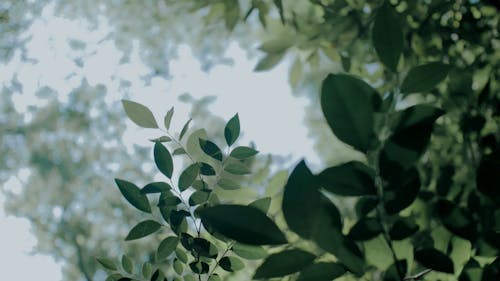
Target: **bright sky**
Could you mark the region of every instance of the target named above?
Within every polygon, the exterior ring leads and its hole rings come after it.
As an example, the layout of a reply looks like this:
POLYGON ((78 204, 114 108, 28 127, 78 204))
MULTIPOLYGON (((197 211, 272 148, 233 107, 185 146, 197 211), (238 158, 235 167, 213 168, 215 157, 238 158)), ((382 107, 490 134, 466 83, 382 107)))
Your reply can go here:
MULTIPOLYGON (((188 117, 189 108, 176 100, 179 95, 186 92, 197 98, 207 95, 216 95, 219 99, 210 107, 213 112, 227 120, 238 111, 244 133, 243 143, 253 140, 261 152, 285 155, 293 154, 293 160, 306 156, 312 162, 317 162, 318 158, 312 151, 312 144, 303 125, 304 109, 307 100, 293 98, 287 80, 288 65, 284 63, 269 72, 259 73, 252 72, 257 59, 247 59, 246 54, 235 43, 229 47, 227 55, 235 59, 234 66, 218 66, 208 74, 201 71, 199 63, 193 58, 187 45, 179 49, 180 57, 171 63, 172 80, 154 79, 150 86, 145 86, 140 76, 147 73, 147 68, 138 61, 137 55, 133 56, 129 64, 119 65, 120 55, 111 42, 98 43, 109 31, 105 28, 90 33, 80 24, 52 17, 50 9, 44 12, 45 20, 37 22, 29 32, 34 35, 29 47, 29 56, 38 60, 37 64, 24 64, 17 58, 7 66, 0 69, 0 76, 7 81, 16 73, 23 86, 22 94, 16 95, 16 108, 23 111, 27 106, 41 104, 34 94, 39 87, 46 85, 55 89, 61 94, 60 98, 64 99, 66 93, 80 84, 81 77, 86 77, 91 85, 104 84, 108 89, 108 101, 114 101, 124 98, 125 93, 119 90, 119 78, 132 81, 132 99, 150 107, 159 119, 173 104, 176 108, 176 116, 188 117), (87 44, 84 66, 79 69, 73 61, 77 54, 68 45, 67 39, 79 39, 87 44), (68 77, 73 71, 76 75, 68 77)), ((29 254, 37 239, 29 232, 29 223, 24 219, 8 217, 0 207, 0 228, 2 232, 0 243, 0 263, 2 267, 2 279, 7 280, 61 280, 60 266, 51 257, 29 254)), ((137 133, 137 128, 131 129, 125 136, 126 143, 143 142, 133 138, 137 133)), ((4 186, 10 189, 19 189, 19 183, 12 179, 4 186)), ((4 197, 0 192, 0 206, 3 206, 4 197)))

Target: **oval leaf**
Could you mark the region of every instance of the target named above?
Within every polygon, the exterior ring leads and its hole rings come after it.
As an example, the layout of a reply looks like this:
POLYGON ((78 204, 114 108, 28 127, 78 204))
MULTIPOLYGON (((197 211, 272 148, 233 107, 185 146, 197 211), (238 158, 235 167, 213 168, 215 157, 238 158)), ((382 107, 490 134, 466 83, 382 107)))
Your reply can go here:
POLYGON ((374 180, 374 171, 364 164, 357 161, 352 161, 338 166, 327 168, 318 175, 318 180, 320 185, 329 191, 338 195, 351 196, 372 195, 376 195, 376 190, 374 180))
POLYGON ((330 281, 339 277, 343 275, 346 271, 345 267, 341 265, 336 263, 326 262, 322 262, 320 263, 316 263, 308 266, 301 271, 297 281, 330 281))
POLYGON ((348 75, 340 74, 330 74, 323 82, 321 92, 321 102, 322 110, 328 124, 336 136, 342 141, 363 152, 367 151, 375 137, 373 130, 374 126, 374 106, 371 102, 379 95, 376 91, 363 81, 348 75))
POLYGON ((412 68, 404 79, 402 83, 401 90, 402 93, 407 94, 419 92, 424 92, 429 90, 433 88, 446 78, 451 68, 449 65, 438 62, 433 62, 426 64, 422 65, 412 68))
POLYGON ((363 218, 356 223, 351 229, 348 236, 352 239, 358 241, 362 241, 369 240, 375 237, 380 234, 383 230, 381 225, 377 219, 373 218, 363 218))
POLYGON ((182 191, 186 190, 189 186, 190 187, 198 175, 199 171, 199 165, 198 163, 194 163, 189 166, 183 171, 179 177, 178 184, 179 190, 182 191))
POLYGON ((133 262, 129 256, 123 255, 122 258, 122 266, 125 271, 130 274, 133 272, 133 262))
POLYGON ((172 107, 166 114, 164 118, 164 125, 167 130, 169 130, 171 122, 172 116, 173 118, 174 111, 174 107, 172 107))
POLYGON ((234 143, 239 136, 240 132, 240 126, 238 113, 229 120, 225 127, 224 132, 224 136, 227 144, 230 146, 234 143))
POLYGON ((162 240, 158 247, 156 254, 156 257, 158 261, 160 261, 166 258, 171 254, 173 253, 176 248, 179 241, 179 238, 174 236, 170 236, 162 240))
POLYGON ((192 120, 193 119, 189 119, 184 125, 182 129, 181 130, 179 137, 179 141, 182 140, 183 137, 189 128, 189 125, 192 120))
POLYGON ((154 193, 159 193, 166 192, 171 189, 171 186, 168 184, 164 182, 153 182, 148 184, 141 189, 141 192, 145 194, 154 193))
POLYGON ((308 252, 298 249, 293 249, 289 250, 286 250, 279 253, 273 254, 266 258, 266 259, 257 269, 254 276, 254 279, 265 278, 269 278, 285 276, 299 271, 305 267, 312 263, 316 256, 308 252))
POLYGON ((267 213, 269 209, 271 203, 271 199, 270 197, 266 197, 264 198, 258 199, 250 203, 249 206, 254 207, 260 210, 265 213, 267 213))
POLYGON ((454 272, 454 268, 453 261, 445 254, 433 248, 426 248, 424 249, 417 250, 414 254, 415 259, 422 265, 428 268, 438 271, 453 274, 454 272))
POLYGON ((154 146, 154 158, 156 165, 160 171, 162 173, 168 178, 172 178, 173 168, 173 161, 169 151, 161 143, 157 142, 156 142, 154 146))
POLYGON ((117 267, 115 263, 111 259, 105 258, 96 258, 96 259, 99 263, 100 264, 105 268, 113 271, 117 269, 117 267))
POLYGON ((161 228, 161 224, 153 220, 146 220, 139 223, 131 229, 125 240, 128 241, 142 238, 153 233, 157 231, 161 228))
POLYGON ((122 100, 122 104, 127 115, 136 125, 146 128, 159 128, 153 114, 148 108, 141 104, 132 101, 126 100, 122 100))
POLYGON ((235 257, 223 257, 219 262, 219 266, 223 269, 229 272, 234 272, 243 269, 245 266, 243 262, 239 259, 235 257))
POLYGON ((253 207, 234 205, 216 205, 218 206, 204 208, 199 211, 199 215, 207 229, 212 229, 221 234, 227 237, 242 243, 253 245, 274 245, 283 244, 287 242, 286 238, 273 221, 269 218, 261 211, 253 207))
POLYGON ((239 146, 232 150, 230 154, 231 157, 242 160, 242 159, 246 159, 255 156, 258 152, 258 151, 252 148, 243 146, 239 146))
POLYGON ((219 147, 214 143, 208 140, 200 139, 199 140, 200 147, 204 153, 213 158, 219 161, 222 161, 223 157, 222 153, 219 147))
POLYGON ((123 180, 119 179, 115 179, 115 181, 122 194, 129 203, 138 209, 144 212, 151 213, 151 209, 148 198, 141 191, 136 185, 130 182, 123 180))
POLYGON ((267 256, 267 253, 265 249, 259 246, 253 246, 239 243, 235 243, 232 248, 232 251, 239 256, 245 259, 252 260, 256 260, 261 259, 267 256))
POLYGON ((388 68, 394 72, 396 72, 397 67, 403 48, 403 33, 400 21, 397 14, 389 2, 390 1, 385 1, 378 10, 375 19, 372 37, 374 46, 378 56, 382 63, 388 68))

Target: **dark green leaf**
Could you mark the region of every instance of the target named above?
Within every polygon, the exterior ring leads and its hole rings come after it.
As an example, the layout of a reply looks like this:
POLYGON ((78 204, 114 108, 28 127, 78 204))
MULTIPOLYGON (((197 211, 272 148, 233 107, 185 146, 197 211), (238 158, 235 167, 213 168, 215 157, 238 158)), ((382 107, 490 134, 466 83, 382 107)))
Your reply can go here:
POLYGON ((171 186, 168 184, 164 182, 153 182, 148 184, 141 189, 141 192, 145 194, 154 193, 159 193, 167 191, 171 189, 171 186))
POLYGON ((105 268, 113 271, 117 269, 117 267, 115 263, 111 259, 105 258, 96 258, 96 259, 99 263, 100 264, 105 268))
POLYGON ((244 175, 249 174, 251 173, 251 169, 246 165, 242 163, 238 162, 233 162, 226 164, 224 167, 224 171, 236 175, 244 175))
POLYGON ((200 169, 200 174, 208 176, 211 176, 216 175, 216 171, 215 170, 211 165, 207 163, 201 162, 200 169))
POLYGON ((449 65, 438 62, 433 62, 426 64, 422 65, 412 68, 404 79, 402 83, 401 90, 402 93, 407 94, 418 92, 422 92, 427 91, 433 88, 446 78, 451 68, 449 65))
POLYGON ((239 136, 240 132, 240 127, 239 118, 238 114, 235 114, 228 122, 225 127, 224 132, 225 139, 228 146, 231 146, 236 140, 239 136))
POLYGON ((117 281, 122 278, 122 275, 118 273, 114 273, 114 274, 109 275, 106 279, 105 281, 117 281))
POLYGON ((218 254, 218 250, 216 246, 207 240, 203 238, 198 238, 198 237, 193 239, 193 241, 191 245, 191 250, 199 256, 204 257, 215 259, 216 258, 218 254))
POLYGON ((197 190, 208 189, 208 184, 205 182, 201 180, 195 180, 192 185, 193 188, 197 190))
POLYGON ((280 15, 280 19, 283 25, 285 24, 284 12, 283 5, 283 1, 281 0, 273 0, 273 1, 275 5, 278 9, 279 15, 280 15))
POLYGON ((169 130, 171 122, 174 112, 174 107, 172 107, 166 114, 164 118, 164 125, 167 130, 169 130))
POLYGON ((251 206, 261 210, 262 212, 267 213, 269 209, 271 201, 271 199, 270 197, 266 197, 264 198, 258 199, 250 203, 249 206, 251 206))
POLYGON ((222 161, 223 157, 222 153, 219 147, 214 143, 208 140, 205 140, 200 138, 199 141, 200 147, 204 153, 213 158, 219 161, 222 161))
POLYGON ((490 197, 498 203, 500 200, 500 189, 498 188, 500 165, 500 149, 496 149, 496 151, 486 155, 482 158, 477 171, 476 183, 478 191, 485 195, 490 197))
POLYGON ((223 269, 229 272, 234 272, 243 269, 245 265, 244 264, 241 260, 235 257, 223 257, 219 262, 219 266, 223 269))
POLYGON ((477 239, 478 226, 476 221, 471 213, 469 209, 463 208, 459 206, 453 202, 447 200, 441 199, 436 202, 435 207, 435 211, 445 227, 452 233, 458 236, 471 241, 472 242, 476 241, 477 239))
POLYGON ((193 119, 189 119, 184 125, 182 129, 181 130, 180 136, 179 137, 179 141, 182 140, 183 137, 189 128, 189 125, 192 120, 193 119))
POLYGON ((146 128, 159 128, 153 114, 148 108, 141 104, 132 101, 126 100, 122 100, 122 104, 128 117, 137 125, 146 128))
POLYGON ((365 152, 369 149, 375 137, 373 130, 374 126, 374 107, 373 100, 379 97, 377 92, 371 87, 363 81, 348 75, 340 74, 330 74, 323 82, 321 92, 321 102, 322 110, 328 124, 336 136, 342 141, 352 146, 358 150, 365 152))
MULTIPOLYGON (((383 281, 399 281, 404 280, 405 275, 407 271, 407 264, 406 260, 399 260, 398 262, 393 264, 388 268, 384 274, 384 276, 383 281), (399 271, 398 268, 397 267, 399 267, 399 271)), ((419 279, 414 279, 417 280, 419 279)))
POLYGON ((397 14, 389 2, 390 1, 385 1, 378 10, 375 19, 373 30, 372 38, 375 49, 379 58, 385 66, 394 72, 396 72, 399 59, 403 50, 403 35, 402 26, 397 14))
POLYGON ((198 175, 199 171, 199 165, 198 163, 194 163, 189 166, 183 171, 179 177, 178 185, 179 189, 181 192, 185 190, 189 187, 190 187, 198 175))
POLYGON ((356 203, 355 208, 356 214, 358 218, 364 217, 368 214, 375 209, 379 202, 379 200, 377 196, 365 196, 360 198, 358 202, 356 203))
POLYGON ((181 201, 177 196, 176 196, 169 191, 165 192, 162 192, 160 196, 158 206, 161 207, 175 206, 182 202, 181 201))
POLYGON ((197 274, 204 274, 208 273, 209 269, 209 265, 207 263, 200 261, 190 263, 189 265, 192 271, 197 274))
POLYGON ((156 142, 154 146, 154 159, 157 166, 160 171, 161 172, 168 178, 172 178, 173 167, 173 163, 172 158, 169 151, 160 143, 156 142))
POLYGON ((169 255, 173 253, 176 248, 179 241, 178 237, 173 236, 169 236, 162 240, 158 247, 156 254, 156 257, 158 261, 160 261, 166 259, 169 255))
POLYGON ((216 205, 218 206, 204 208, 199 211, 199 215, 207 229, 212 229, 221 234, 227 237, 242 243, 254 245, 273 245, 282 244, 287 242, 286 238, 273 221, 266 216, 262 211, 252 207, 236 205, 216 205))
POLYGON ((206 281, 222 281, 222 280, 219 276, 218 274, 214 273, 208 278, 208 280, 206 281))
POLYGON ((389 231, 389 235, 391 239, 396 241, 405 239, 416 233, 419 229, 419 226, 417 225, 412 221, 408 219, 398 219, 393 225, 389 231))
POLYGON ((384 206, 386 211, 390 214, 394 214, 399 212, 409 206, 414 202, 417 197, 421 185, 420 178, 418 172, 415 167, 399 175, 394 175, 384 192, 384 206))
POLYGON ((129 256, 123 255, 122 258, 122 266, 124 270, 125 271, 130 274, 133 272, 133 262, 129 256))
POLYGON ((190 196, 188 201, 190 206, 194 206, 199 205, 206 202, 208 199, 210 195, 211 191, 209 190, 197 190, 190 196))
POLYGON ((146 220, 139 223, 131 229, 129 233, 125 239, 127 241, 138 239, 144 237, 153 233, 157 231, 161 228, 161 224, 153 220, 146 220))
POLYGON ((239 189, 240 187, 239 183, 236 182, 232 180, 225 178, 221 178, 217 183, 218 186, 225 190, 232 190, 239 189))
POLYGON ((340 195, 349 196, 372 195, 376 195, 376 190, 374 182, 374 171, 363 163, 357 161, 353 161, 337 166, 328 168, 320 173, 318 177, 319 184, 330 192, 340 195))
POLYGON ((362 218, 352 227, 349 233, 349 237, 354 240, 358 241, 362 241, 369 240, 373 238, 382 233, 383 229, 380 223, 377 219, 373 218, 362 218))
POLYGON ((252 148, 243 146, 238 146, 240 147, 237 147, 231 151, 230 156, 240 160, 252 157, 258 153, 258 151, 252 148))
POLYGON ((138 209, 144 212, 151 213, 151 208, 148 199, 135 184, 124 180, 119 179, 115 179, 115 181, 122 194, 129 203, 138 209))
POLYGON ((345 267, 337 263, 327 262, 322 262, 318 263, 312 264, 303 269, 300 273, 297 281, 330 281, 335 279, 343 275, 346 271, 345 267))
POLYGON ((452 260, 445 254, 433 248, 426 248, 415 251, 414 256, 417 261, 422 265, 428 268, 438 271, 453 274, 454 272, 454 266, 452 260))
POLYGON ((270 255, 257 269, 253 278, 255 279, 266 278, 280 277, 288 275, 296 272, 301 270, 313 262, 316 256, 308 252, 298 249, 290 249, 274 254, 270 255))
POLYGON ((239 256, 245 259, 252 260, 256 260, 261 259, 267 256, 267 253, 265 249, 260 246, 253 246, 239 243, 235 243, 232 248, 232 251, 239 256))

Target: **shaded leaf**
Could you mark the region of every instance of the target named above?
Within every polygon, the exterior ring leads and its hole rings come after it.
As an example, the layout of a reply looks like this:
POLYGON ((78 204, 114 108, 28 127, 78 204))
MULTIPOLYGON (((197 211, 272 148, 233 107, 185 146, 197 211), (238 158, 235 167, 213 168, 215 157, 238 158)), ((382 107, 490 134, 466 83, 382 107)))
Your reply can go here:
POLYGON ((200 138, 199 141, 200 147, 204 153, 213 158, 219 161, 222 161, 223 157, 222 153, 219 147, 214 143, 208 140, 205 140, 200 138))
POLYGON ((172 154, 175 155, 179 155, 186 154, 186 150, 185 152, 184 148, 180 147, 181 148, 176 148, 173 152, 172 154))
POLYGON ((221 178, 217 183, 218 186, 225 190, 232 190, 239 189, 240 187, 239 183, 229 179, 225 178, 221 178))
POLYGON ((125 240, 128 241, 142 238, 153 233, 157 231, 161 228, 161 224, 153 220, 146 220, 139 223, 131 229, 125 240))
POLYGON ((147 194, 154 193, 158 193, 165 192, 171 189, 171 187, 168 183, 162 182, 153 182, 148 184, 141 189, 141 193, 147 194))
POLYGON ((118 179, 114 179, 120 191, 127 201, 132 205, 138 209, 144 212, 151 213, 151 209, 148 198, 141 191, 136 185, 130 182, 124 180, 118 179))
POLYGON ((233 162, 226 164, 224 167, 224 171, 236 175, 244 175, 249 174, 251 173, 251 169, 246 165, 242 163, 238 162, 233 162))
POLYGON ((318 176, 319 184, 330 192, 340 195, 349 196, 372 195, 376 195, 376 190, 374 180, 374 171, 363 163, 357 161, 353 161, 341 165, 328 168, 321 172, 318 176))
POLYGON ((201 162, 200 165, 200 174, 208 176, 211 176, 216 175, 216 171, 215 170, 211 165, 207 163, 201 162))
POLYGON ((484 156, 481 160, 477 171, 476 184, 478 191, 485 195, 490 197, 498 203, 500 200, 500 189, 498 188, 500 165, 500 149, 497 149, 491 153, 484 156))
POLYGON ((417 261, 422 265, 428 268, 438 271, 453 274, 454 272, 454 266, 452 260, 445 254, 433 248, 426 248, 415 251, 414 256, 417 261))
POLYGON ((403 33, 401 24, 397 14, 394 9, 388 1, 384 1, 382 5, 377 11, 373 27, 373 31, 372 38, 375 49, 379 58, 385 66, 394 72, 396 72, 399 59, 403 50, 403 33))
POLYGON ((207 229, 212 229, 221 234, 227 237, 242 243, 253 245, 272 245, 283 244, 287 242, 286 238, 273 221, 266 216, 262 211, 252 207, 236 205, 216 205, 218 206, 209 207, 199 210, 199 215, 207 229))
POLYGON ((308 252, 298 249, 292 249, 288 250, 285 250, 281 252, 273 254, 267 257, 263 263, 258 267, 253 278, 255 279, 266 278, 280 277, 288 275, 297 272, 301 270, 313 262, 316 256, 308 252))
POLYGON ((201 205, 199 204, 205 203, 208 199, 210 195, 211 191, 209 190, 198 190, 191 194, 191 195, 189 198, 188 202, 190 206, 201 205))
POLYGON ((352 239, 358 241, 362 241, 369 240, 373 238, 382 233, 383 229, 379 221, 375 218, 362 218, 352 227, 350 231, 348 236, 352 239))
POLYGON ((273 68, 280 62, 283 57, 285 53, 286 52, 282 52, 280 53, 270 53, 265 56, 260 60, 259 61, 257 65, 255 66, 254 71, 258 72, 261 71, 265 71, 269 70, 273 68))
POLYGON ((330 281, 335 279, 341 276, 346 273, 345 267, 337 263, 327 262, 321 262, 319 263, 315 263, 308 266, 301 271, 297 280, 298 281, 330 281))
POLYGON ((151 142, 169 142, 173 140, 170 137, 166 136, 162 136, 154 139, 150 139, 151 142))
POLYGON ((190 187, 198 175, 199 171, 199 165, 198 163, 194 163, 189 166, 183 171, 179 177, 178 184, 179 189, 181 192, 185 190, 189 187, 190 187))
POLYGON ((173 161, 169 151, 161 143, 157 142, 156 142, 154 146, 154 158, 156 165, 160 171, 162 173, 168 178, 172 178, 173 168, 173 161))
POLYGON ((428 91, 436 86, 445 79, 449 72, 451 68, 449 65, 438 62, 433 62, 426 64, 422 65, 412 68, 404 79, 401 86, 401 92, 405 94, 428 91))
POLYGON ((122 104, 127 115, 136 125, 146 128, 159 128, 153 114, 148 108, 141 104, 132 101, 126 100, 122 100, 122 104))
POLYGON ((227 123, 224 129, 224 136, 227 144, 230 146, 234 143, 239 136, 240 132, 240 125, 239 118, 238 114, 235 114, 227 123))
POLYGON ((396 241, 405 239, 416 233, 419 229, 419 226, 412 221, 408 219, 399 219, 394 223, 389 231, 389 235, 391 239, 396 241))
POLYGON ((399 212, 409 206, 414 202, 418 195, 420 189, 421 183, 420 178, 418 172, 416 168, 412 168, 401 175, 395 176, 397 179, 389 183, 384 192, 384 205, 386 212, 390 214, 394 214, 399 212))
POLYGON ((243 269, 245 266, 243 262, 239 259, 235 257, 223 257, 219 262, 219 266, 223 269, 229 272, 234 272, 243 269))
POLYGON ((367 151, 376 137, 373 131, 374 125, 374 106, 373 101, 375 97, 379 98, 378 93, 371 87, 363 81, 348 75, 340 74, 329 74, 323 82, 321 92, 321 102, 322 110, 328 124, 336 136, 342 141, 363 152, 367 151))
POLYGON ((204 274, 208 273, 209 269, 209 265, 205 262, 200 261, 190 262, 189 266, 194 273, 199 274, 204 274))

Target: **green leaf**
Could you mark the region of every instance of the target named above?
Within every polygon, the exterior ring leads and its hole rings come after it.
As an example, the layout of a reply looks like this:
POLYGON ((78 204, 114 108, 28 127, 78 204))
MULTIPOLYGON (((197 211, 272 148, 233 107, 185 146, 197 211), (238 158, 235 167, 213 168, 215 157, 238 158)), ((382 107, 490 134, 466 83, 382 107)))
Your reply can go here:
POLYGON ((477 169, 476 184, 478 191, 487 196, 491 198, 497 202, 500 202, 500 191, 498 187, 498 171, 500 171, 500 148, 498 148, 491 153, 487 154, 483 156, 477 169))
POLYGON ((318 176, 318 180, 320 185, 327 190, 338 195, 349 196, 376 195, 376 190, 374 180, 374 172, 371 168, 360 162, 356 161, 352 161, 341 165, 328 168, 321 172, 318 176))
POLYGON ((244 175, 249 174, 251 173, 251 169, 246 165, 240 162, 233 162, 226 164, 224 167, 224 171, 236 175, 244 175))
POLYGON ((371 87, 363 81, 348 75, 340 74, 329 74, 327 78, 323 81, 321 92, 321 102, 322 110, 328 124, 336 136, 342 141, 352 146, 356 149, 365 152, 370 148, 371 144, 376 137, 373 130, 374 126, 374 106, 373 102, 379 97, 377 92, 371 87))
POLYGON ((129 256, 123 255, 122 258, 122 266, 124 270, 125 271, 130 274, 132 274, 133 270, 133 262, 129 256))
POLYGON ((235 114, 227 123, 224 129, 224 136, 227 144, 230 146, 236 141, 239 136, 240 132, 240 125, 239 118, 238 114, 235 114))
POLYGON ((392 240, 396 241, 405 239, 416 233, 419 229, 419 226, 409 219, 398 219, 393 225, 389 231, 389 235, 391 239, 392 240))
POLYGON ((166 129, 167 130, 171 129, 170 128, 171 121, 174 113, 174 107, 171 107, 171 108, 166 114, 164 118, 164 125, 166 129))
POLYGON ((128 241, 142 238, 153 233, 157 231, 161 228, 161 224, 153 220, 146 220, 139 223, 131 229, 125 240, 128 241))
POLYGON ((144 212, 151 213, 151 208, 148 199, 135 184, 124 180, 118 179, 114 179, 120 191, 127 201, 132 205, 138 209, 144 212))
POLYGON ((280 53, 270 53, 268 54, 260 60, 256 66, 255 65, 254 71, 258 72, 262 71, 266 71, 271 69, 275 67, 281 60, 286 52, 282 52, 280 53))
MULTIPOLYGON (((388 268, 384 274, 384 281, 397 281, 404 280, 405 275, 408 269, 407 263, 406 260, 398 260, 398 262, 393 264, 388 268), (399 270, 402 274, 402 277, 399 272, 399 270), (398 266, 400 270, 397 269, 398 266)), ((415 280, 419 280, 417 277, 415 280)))
POLYGON ((183 277, 184 279, 184 281, 196 281, 196 278, 194 276, 190 275, 187 275, 183 277))
POLYGON ((195 237, 191 245, 191 251, 195 253, 195 255, 196 255, 209 258, 214 259, 216 258, 218 254, 218 250, 216 246, 214 244, 207 240, 203 238, 195 237))
POLYGON ((170 137, 166 136, 162 136, 154 139, 150 139, 151 142, 169 142, 173 140, 170 137))
POLYGON ((252 148, 243 146, 239 146, 232 150, 230 154, 231 157, 242 160, 242 159, 246 159, 255 156, 258 152, 258 151, 252 148))
POLYGON ((147 262, 145 262, 142 267, 142 274, 144 278, 148 279, 151 275, 152 271, 152 267, 151 263, 147 262))
POLYGON ((397 14, 389 2, 390 1, 385 1, 378 10, 374 22, 372 38, 375 49, 379 58, 385 66, 394 72, 396 72, 399 59, 403 50, 403 35, 402 26, 397 14))
POLYGON ((427 64, 422 65, 412 68, 404 79, 401 86, 401 92, 405 94, 420 92, 424 92, 429 90, 433 88, 446 78, 451 68, 449 65, 438 62, 432 62, 427 64))
POLYGON ((261 259, 267 256, 267 252, 266 251, 263 247, 259 246, 253 246, 239 243, 235 243, 232 248, 232 251, 237 255, 245 259, 252 260, 256 260, 261 259))
POLYGON ((382 233, 383 229, 380 223, 377 219, 373 218, 362 218, 352 227, 350 231, 348 236, 352 239, 358 241, 362 241, 369 240, 373 238, 382 233))
POLYGON ((211 191, 209 190, 198 190, 193 193, 192 193, 188 201, 190 206, 194 206, 199 205, 205 203, 208 199, 210 195, 211 191))
POLYGON ((409 206, 414 202, 417 197, 421 184, 420 178, 418 172, 415 168, 413 168, 399 175, 394 175, 384 191, 384 206, 387 213, 391 214, 395 214, 399 212, 409 206))
POLYGON ((114 274, 109 275, 106 279, 105 281, 116 281, 120 280, 121 277, 122 279, 122 275, 118 273, 114 273, 114 274))
POLYGON ((156 255, 156 259, 159 261, 166 259, 169 255, 173 253, 177 246, 179 241, 178 237, 173 236, 169 236, 162 240, 159 245, 157 249, 156 255))
POLYGON ((165 192, 171 189, 171 187, 168 183, 162 182, 153 182, 148 184, 141 189, 141 193, 146 194, 154 193, 158 193, 165 192))
POLYGON ((264 198, 258 199, 250 203, 249 206, 254 207, 260 210, 265 213, 267 213, 269 209, 271 203, 271 199, 270 197, 266 197, 264 198))
POLYGON ((280 277, 288 275, 296 272, 301 270, 313 262, 316 256, 308 252, 298 249, 292 249, 288 250, 285 250, 281 252, 270 255, 257 269, 253 278, 255 279, 266 278, 280 277))
POLYGON ((181 130, 180 136, 179 137, 179 141, 181 141, 183 137, 189 128, 189 125, 192 120, 193 119, 189 119, 184 125, 182 129, 181 130))
POLYGON ((222 281, 222 280, 219 276, 218 274, 214 273, 208 278, 208 280, 206 281, 222 281))
POLYGON ((162 192, 160 196, 158 205, 159 207, 174 206, 175 206, 182 202, 181 201, 180 199, 169 191, 167 192, 162 192))
POLYGON ((240 184, 232 180, 225 178, 221 178, 217 183, 217 185, 221 188, 225 190, 235 190, 240 188, 240 184))
POLYGON ((214 143, 208 140, 205 140, 200 138, 199 141, 200 148, 201 148, 204 153, 216 160, 221 161, 222 161, 223 157, 222 153, 219 147, 214 143))
POLYGON ((243 262, 239 259, 235 257, 226 257, 228 256, 224 257, 219 261, 219 266, 223 269, 229 272, 233 272, 238 271, 244 268, 245 266, 243 262))
POLYGON ((183 171, 179 177, 178 184, 179 189, 181 192, 185 190, 192 185, 192 184, 198 175, 199 173, 199 165, 198 163, 194 163, 189 166, 183 171))
POLYGON ((173 161, 169 151, 161 143, 157 142, 156 142, 154 146, 154 158, 156 165, 160 171, 162 173, 168 178, 172 178, 173 168, 173 161))
POLYGON ((180 147, 181 148, 176 148, 173 152, 172 154, 175 155, 179 155, 186 154, 186 150, 185 152, 184 148, 180 147))
POLYGON ((279 15, 280 15, 280 19, 283 25, 285 24, 284 12, 283 5, 283 1, 281 0, 273 0, 273 1, 275 5, 278 9, 279 15))
POLYGON ((164 274, 162 270, 158 269, 153 273, 153 274, 150 279, 150 281, 164 281, 164 279, 166 279, 164 274))
POLYGON ((191 262, 189 265, 192 271, 197 274, 205 274, 209 272, 209 266, 206 262, 200 261, 194 261, 196 262, 191 262))
POLYGON ((283 244, 287 242, 286 238, 273 221, 269 218, 261 211, 252 207, 236 205, 220 205, 204 208, 198 211, 203 223, 207 229, 212 229, 221 234, 229 238, 245 244, 256 245, 274 245, 283 244))
POLYGON ((216 172, 214 168, 209 164, 204 162, 200 162, 200 174, 208 176, 211 176, 216 175, 216 172))
POLYGON ((158 125, 152 113, 148 108, 141 104, 132 101, 126 100, 122 100, 122 104, 127 115, 136 125, 146 128, 158 128, 158 125))
POLYGON ((176 256, 181 262, 186 263, 187 263, 188 259, 187 255, 184 253, 185 252, 179 249, 176 249, 175 252, 176 256))
POLYGON ((96 259, 99 263, 100 264, 105 268, 111 270, 117 270, 117 267, 113 260, 106 258, 96 258, 96 259))
POLYGON ((459 206, 455 203, 444 199, 439 199, 435 204, 435 210, 439 218, 445 227, 452 233, 458 236, 471 241, 472 242, 477 241, 478 235, 478 227, 477 222, 471 213, 470 210, 459 206))
POLYGON ((355 208, 356 214, 358 218, 364 217, 377 207, 379 200, 377 196, 365 196, 360 198, 358 202, 356 203, 355 208))
POLYGON ((330 281, 339 277, 346 273, 345 267, 337 263, 327 262, 322 262, 318 263, 315 263, 308 266, 301 271, 297 280, 298 281, 330 281))
POLYGON ((173 264, 173 268, 176 274, 177 273, 178 275, 182 275, 183 271, 184 271, 184 267, 183 263, 176 259, 174 259, 173 264))
POLYGON ((225 9, 224 18, 226 27, 228 31, 232 31, 238 22, 240 18, 240 6, 238 1, 231 1, 225 3, 225 9))
POLYGON ((433 248, 426 248, 415 251, 414 256, 417 261, 422 265, 428 268, 438 271, 453 274, 454 272, 454 266, 452 260, 445 254, 433 248))

